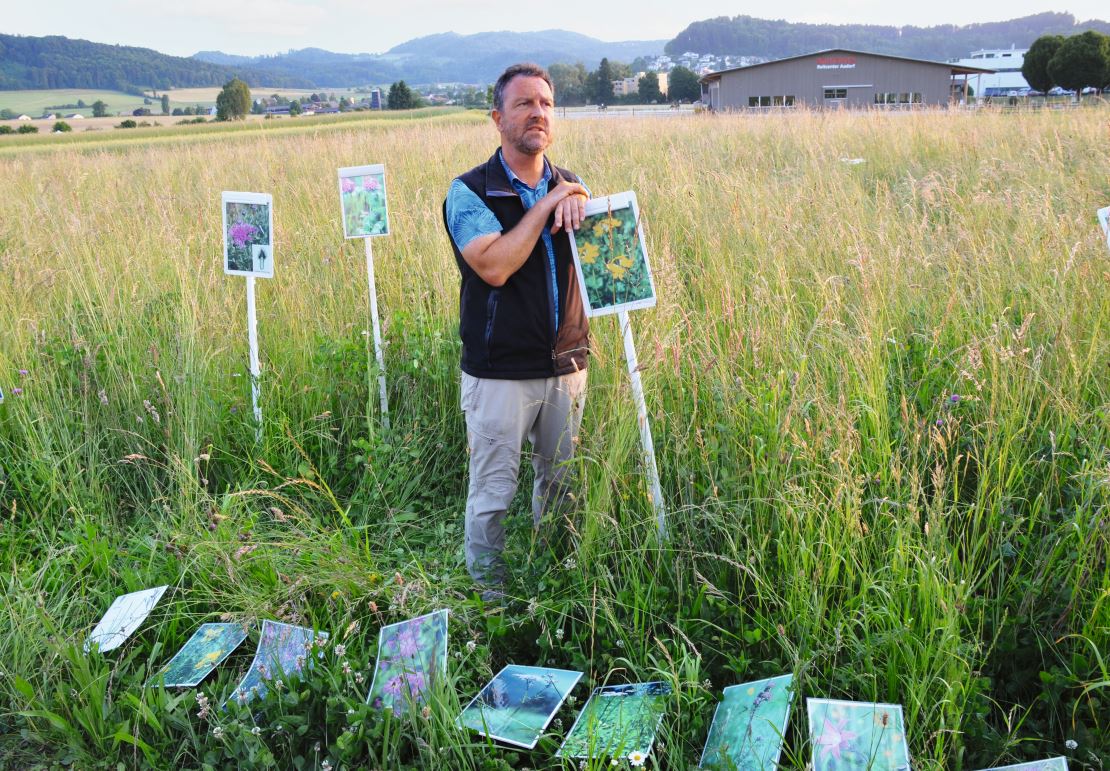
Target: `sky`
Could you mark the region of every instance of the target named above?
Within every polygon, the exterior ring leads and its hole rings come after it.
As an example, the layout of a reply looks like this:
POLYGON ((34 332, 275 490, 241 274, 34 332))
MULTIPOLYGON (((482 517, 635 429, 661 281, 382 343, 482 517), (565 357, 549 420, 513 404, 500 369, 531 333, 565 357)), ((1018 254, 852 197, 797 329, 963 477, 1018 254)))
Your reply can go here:
POLYGON ((406 0, 385 3, 363 0, 47 0, 43 2, 9 2, 0 21, 1 33, 38 36, 61 35, 104 43, 149 47, 167 54, 187 56, 205 49, 243 55, 272 54, 311 46, 344 53, 381 53, 398 44, 423 35, 452 31, 464 34, 501 30, 528 31, 562 28, 607 41, 673 38, 691 22, 719 16, 743 15, 808 23, 862 23, 923 26, 999 21, 1046 11, 1069 12, 1081 20, 1110 18, 1105 0, 1068 0, 1055 8, 1044 0, 934 0, 928 3, 893 3, 887 0, 778 0, 761 4, 739 3, 735 0, 604 0, 564 0, 543 4, 509 0, 406 0))

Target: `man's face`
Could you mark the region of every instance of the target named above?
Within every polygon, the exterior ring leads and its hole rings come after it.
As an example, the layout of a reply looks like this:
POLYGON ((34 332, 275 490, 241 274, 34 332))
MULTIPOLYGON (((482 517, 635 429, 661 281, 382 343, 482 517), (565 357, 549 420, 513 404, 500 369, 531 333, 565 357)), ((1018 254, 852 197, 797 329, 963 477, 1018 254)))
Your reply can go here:
POLYGON ((507 84, 503 93, 503 111, 494 110, 492 117, 502 136, 502 143, 513 147, 520 152, 527 155, 541 154, 553 141, 552 128, 554 113, 554 97, 551 89, 543 78, 530 76, 516 76, 507 84))

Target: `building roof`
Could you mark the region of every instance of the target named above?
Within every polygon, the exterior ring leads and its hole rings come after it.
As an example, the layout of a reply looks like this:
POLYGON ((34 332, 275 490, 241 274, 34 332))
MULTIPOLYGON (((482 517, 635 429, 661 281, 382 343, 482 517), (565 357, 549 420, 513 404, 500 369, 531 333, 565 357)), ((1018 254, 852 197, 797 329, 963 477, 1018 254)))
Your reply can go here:
POLYGON ((879 53, 839 48, 821 50, 751 65, 736 67, 709 73, 700 78, 700 82, 704 83, 716 79, 725 74, 742 70, 749 70, 761 67, 817 56, 831 54, 847 54, 862 55, 907 62, 945 67, 951 70, 952 74, 993 74, 995 70, 935 61, 916 59, 879 53))

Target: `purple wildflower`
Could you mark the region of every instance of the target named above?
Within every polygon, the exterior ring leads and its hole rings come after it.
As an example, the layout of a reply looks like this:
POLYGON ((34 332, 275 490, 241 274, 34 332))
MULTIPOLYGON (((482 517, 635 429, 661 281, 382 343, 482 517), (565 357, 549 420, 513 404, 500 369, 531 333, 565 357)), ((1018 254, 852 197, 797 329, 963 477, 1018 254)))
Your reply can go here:
POLYGON ((397 641, 398 651, 401 656, 407 658, 411 658, 417 654, 420 648, 418 640, 414 630, 407 629, 398 636, 397 641))
POLYGON ((245 247, 255 235, 258 229, 253 224, 242 222, 236 222, 229 227, 228 234, 234 243, 236 247, 241 248, 245 247))
POLYGON ((371 177, 365 177, 363 180, 363 187, 365 191, 370 192, 376 191, 379 187, 379 183, 375 178, 371 177))
POLYGON ((22 394, 23 393, 23 389, 19 387, 13 387, 11 391, 12 395, 14 396, 18 396, 22 394))
POLYGON ((18 369, 18 374, 25 377, 29 374, 29 370, 25 369, 20 369, 19 371, 18 369))
POLYGON ((347 178, 343 178, 341 181, 341 185, 342 191, 345 194, 353 193, 355 189, 355 184, 351 180, 347 178))
POLYGON ((944 424, 944 420, 943 418, 939 418, 935 421, 935 425, 938 427, 942 427, 944 424))
POLYGON ((950 401, 953 405, 954 404, 958 403, 961 399, 960 395, 958 394, 953 393, 950 397, 950 401))

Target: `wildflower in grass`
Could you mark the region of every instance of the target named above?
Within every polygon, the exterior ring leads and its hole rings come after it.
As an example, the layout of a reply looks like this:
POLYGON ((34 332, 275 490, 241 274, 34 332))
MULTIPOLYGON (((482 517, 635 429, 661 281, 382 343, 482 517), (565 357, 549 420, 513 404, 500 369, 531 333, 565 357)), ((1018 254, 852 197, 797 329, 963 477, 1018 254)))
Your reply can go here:
POLYGON ((353 181, 347 178, 343 178, 341 181, 342 192, 346 194, 354 193, 355 189, 355 185, 353 181))
POLYGON ((29 375, 29 370, 25 369, 21 369, 19 370, 18 371, 19 375, 25 377, 29 375))
POLYGON ((325 759, 321 765, 321 771, 331 771, 332 767, 331 763, 325 759))
POLYGON ((221 739, 224 733, 224 728, 217 726, 212 729, 212 734, 215 739, 221 739))
POLYGON ((600 252, 598 246, 591 242, 586 242, 578 249, 580 261, 584 264, 594 264, 600 252))
POLYGON ((430 718, 431 712, 430 707, 424 706, 421 712, 423 718, 426 720, 430 718))
POLYGON ((351 675, 352 669, 348 661, 343 661, 342 666, 343 675, 347 676, 351 675))
POLYGON ((576 560, 572 557, 567 557, 564 562, 564 567, 568 570, 572 570, 576 568, 576 560))
POLYGON ((473 653, 477 647, 477 643, 473 640, 469 640, 466 644, 467 652, 473 653))
POLYGON ((563 640, 564 636, 564 630, 561 628, 557 628, 554 633, 557 640, 563 640))
POLYGON ((255 736, 259 736, 261 733, 261 728, 257 726, 254 726, 251 730, 251 734, 255 736))
POLYGON ((336 656, 340 658, 344 656, 346 652, 346 647, 342 644, 337 644, 334 648, 334 652, 336 656))
POLYGON ((356 683, 361 685, 365 681, 365 677, 362 672, 356 672, 354 675, 354 679, 356 683))
POLYGON ((296 658, 296 666, 299 671, 304 665, 306 660, 304 655, 298 655, 296 658))
POLYGON ((23 394, 23 389, 19 387, 14 387, 10 390, 13 396, 19 396, 23 394))
POLYGON ((1065 746, 1067 750, 1072 751, 1076 750, 1078 747, 1078 742, 1073 739, 1069 739, 1065 741, 1065 746))
POLYGON ((646 755, 642 752, 637 750, 632 752, 628 755, 628 759, 631 766, 638 767, 643 766, 646 760, 646 755))
POLYGON ((957 404, 961 399, 961 395, 953 393, 948 400, 953 404, 957 404))
POLYGON ((109 402, 105 389, 101 389, 98 393, 98 399, 102 405, 107 406, 109 402))
POLYGON ((615 767, 619 765, 619 761, 615 758, 611 758, 610 763, 610 767, 615 767))
POLYGON ((258 231, 256 226, 252 224, 244 222, 235 222, 228 228, 228 234, 237 248, 245 248, 258 231))

